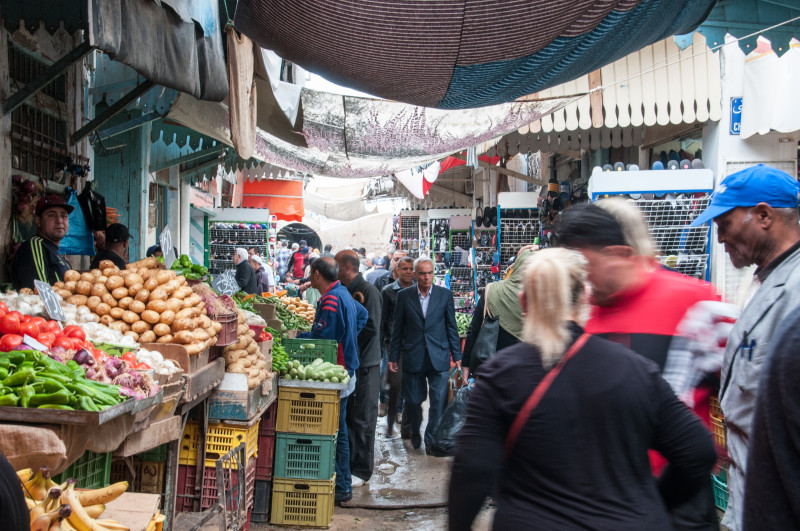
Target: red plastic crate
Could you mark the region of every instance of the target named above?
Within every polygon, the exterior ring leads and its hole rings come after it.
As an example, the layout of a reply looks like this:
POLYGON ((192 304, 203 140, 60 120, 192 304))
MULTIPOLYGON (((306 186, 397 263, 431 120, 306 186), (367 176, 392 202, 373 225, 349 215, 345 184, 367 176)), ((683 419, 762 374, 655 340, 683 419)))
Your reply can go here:
MULTIPOLYGON (((196 482, 196 465, 179 465, 178 478, 178 488, 176 500, 176 512, 193 512, 193 498, 195 494, 194 490, 196 482)), ((203 485, 201 496, 200 510, 204 510, 218 503, 218 497, 216 471, 215 467, 203 467, 203 485)), ((249 511, 253 504, 256 469, 256 461, 251 459, 246 472, 246 505, 249 511)), ((237 482, 237 476, 234 471, 233 480, 235 486, 237 482)))
POLYGON ((270 434, 260 434, 258 442, 258 453, 255 459, 256 467, 256 480, 270 481, 272 479, 274 463, 274 457, 276 441, 276 436, 274 431, 270 434))
POLYGON ((278 404, 277 399, 262 415, 259 427, 259 438, 263 435, 274 436, 276 432, 277 412, 278 404))
POLYGON ((178 486, 176 500, 176 512, 193 512, 193 501, 196 472, 196 465, 179 465, 178 472, 178 486))

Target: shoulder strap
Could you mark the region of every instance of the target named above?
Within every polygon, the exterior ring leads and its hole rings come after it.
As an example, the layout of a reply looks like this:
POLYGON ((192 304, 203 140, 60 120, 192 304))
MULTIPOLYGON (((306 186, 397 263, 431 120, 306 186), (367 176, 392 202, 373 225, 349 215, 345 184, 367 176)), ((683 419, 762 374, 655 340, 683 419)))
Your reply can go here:
POLYGON ((566 364, 584 345, 589 338, 591 334, 584 333, 577 339, 559 361, 545 376, 535 388, 524 404, 513 423, 506 438, 504 454, 504 462, 508 459, 524 426, 553 382, 563 369, 566 364))
POLYGON ((489 317, 493 317, 489 309, 489 289, 492 283, 490 283, 485 286, 484 293, 484 310, 483 315, 484 321, 488 315, 489 317))

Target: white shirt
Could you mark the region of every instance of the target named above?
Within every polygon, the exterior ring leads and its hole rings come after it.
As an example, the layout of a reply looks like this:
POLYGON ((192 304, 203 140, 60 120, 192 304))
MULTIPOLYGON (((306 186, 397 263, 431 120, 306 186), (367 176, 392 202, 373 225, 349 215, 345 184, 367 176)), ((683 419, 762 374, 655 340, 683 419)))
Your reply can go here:
POLYGON ((424 317, 427 317, 427 313, 432 287, 428 291, 426 295, 423 295, 418 286, 417 289, 420 305, 421 303, 422 312, 424 317))

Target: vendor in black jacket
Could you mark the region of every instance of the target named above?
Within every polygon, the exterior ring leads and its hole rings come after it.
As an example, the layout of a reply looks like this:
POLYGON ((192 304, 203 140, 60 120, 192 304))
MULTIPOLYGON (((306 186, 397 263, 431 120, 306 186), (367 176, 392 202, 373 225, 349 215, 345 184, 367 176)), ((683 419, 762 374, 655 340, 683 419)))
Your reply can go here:
POLYGON ((34 280, 39 280, 52 284, 59 281, 63 281, 65 272, 70 269, 69 265, 59 253, 59 243, 67 233, 69 225, 69 215, 74 209, 59 195, 52 194, 39 199, 35 211, 35 220, 37 227, 37 234, 21 244, 14 256, 11 271, 11 278, 14 289, 18 290, 22 288, 34 289, 34 280))
POLYGON ((233 261, 236 267, 235 279, 241 290, 249 294, 255 294, 257 291, 257 282, 255 272, 248 260, 248 254, 246 249, 242 248, 236 248, 234 252, 233 261))
POLYGON ((131 237, 129 230, 126 226, 120 223, 115 223, 108 226, 105 230, 105 249, 97 253, 90 264, 90 269, 96 269, 103 260, 111 260, 120 270, 125 269, 127 263, 129 248, 129 241, 131 237))
POLYGON ((375 434, 378 412, 381 355, 380 340, 381 316, 381 295, 375 286, 365 280, 359 272, 360 260, 357 252, 346 250, 336 254, 335 259, 339 266, 338 277, 342 285, 346 287, 353 298, 365 307, 369 315, 367 323, 358 335, 359 361, 355 389, 347 403, 347 423, 350 448, 352 487, 359 487, 368 481, 373 473, 375 434))

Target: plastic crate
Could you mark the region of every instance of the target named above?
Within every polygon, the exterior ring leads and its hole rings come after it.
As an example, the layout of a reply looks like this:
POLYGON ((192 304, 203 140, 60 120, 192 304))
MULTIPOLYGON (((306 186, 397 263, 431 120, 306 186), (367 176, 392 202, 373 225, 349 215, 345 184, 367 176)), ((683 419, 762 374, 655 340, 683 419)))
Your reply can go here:
MULTIPOLYGON (((192 512, 195 495, 196 475, 196 467, 188 465, 179 465, 178 476, 178 487, 176 499, 176 512, 192 512)), ((203 467, 203 486, 200 493, 200 510, 204 510, 216 504, 219 499, 217 484, 216 467, 203 467)), ((251 461, 246 472, 246 507, 249 508, 253 506, 255 487, 255 461, 251 461)), ((232 481, 234 486, 238 483, 238 476, 234 473, 232 481)), ((230 509, 235 509, 235 504, 227 506, 230 509)))
POLYGON ((719 478, 712 474, 712 478, 714 495, 715 506, 724 512, 727 508, 728 496, 729 495, 728 491, 727 480, 719 478))
POLYGON ((176 495, 176 512, 193 512, 193 502, 195 494, 194 489, 196 482, 196 465, 179 465, 178 470, 178 485, 176 495))
POLYGON ((129 483, 128 491, 133 492, 139 492, 141 487, 141 479, 142 461, 135 457, 129 459, 130 469, 126 459, 111 460, 109 484, 125 481, 129 483))
POLYGON ((279 391, 276 430, 280 432, 325 435, 334 435, 338 432, 339 420, 339 391, 335 389, 281 387, 279 391))
POLYGON ((297 360, 304 365, 309 364, 319 357, 324 361, 335 364, 337 360, 338 343, 335 340, 287 338, 282 340, 282 345, 290 360, 297 360))
POLYGON ((276 436, 274 432, 270 434, 259 435, 259 445, 257 457, 255 458, 256 466, 256 479, 268 481, 272 479, 273 473, 274 458, 276 442, 276 436))
POLYGON ((167 456, 168 448, 167 444, 163 444, 153 449, 148 451, 137 455, 142 461, 152 461, 161 462, 165 461, 167 456))
POLYGON ((272 482, 268 481, 256 479, 254 491, 254 501, 250 518, 251 522, 255 524, 265 524, 269 523, 270 506, 272 491, 272 482))
POLYGON ((60 474, 54 477, 53 481, 60 484, 71 478, 77 479, 77 488, 94 489, 101 488, 110 484, 111 466, 111 453, 95 453, 87 450, 81 457, 60 474))
POLYGON ((276 455, 274 477, 304 479, 327 480, 333 476, 335 471, 336 436, 329 436, 278 432, 276 436, 275 451, 276 455))
POLYGON ((726 435, 726 431, 723 418, 715 417, 714 415, 710 415, 710 421, 712 434, 715 441, 720 447, 724 449, 727 448, 726 435))
POLYGON ((334 505, 335 477, 329 480, 272 479, 271 523, 278 525, 289 525, 305 527, 328 527, 332 521, 334 505))
MULTIPOLYGON (((248 461, 257 455, 258 445, 258 433, 260 422, 256 422, 252 427, 242 428, 224 423, 209 425, 206 437, 206 455, 205 466, 211 467, 215 466, 215 461, 242 442, 246 443, 246 457, 248 461)), ((199 436, 198 424, 194 422, 187 422, 180 445, 179 465, 196 465, 197 461, 199 436)))
POLYGON ((711 416, 722 419, 724 417, 719 402, 718 397, 712 395, 709 399, 709 412, 711 416))
POLYGON ((229 315, 216 317, 215 320, 223 326, 217 336, 216 346, 226 346, 236 342, 237 338, 238 318, 238 314, 234 313, 229 315))
POLYGON ((265 435, 267 436, 276 434, 276 427, 278 404, 276 399, 262 415, 259 427, 259 437, 265 435))

